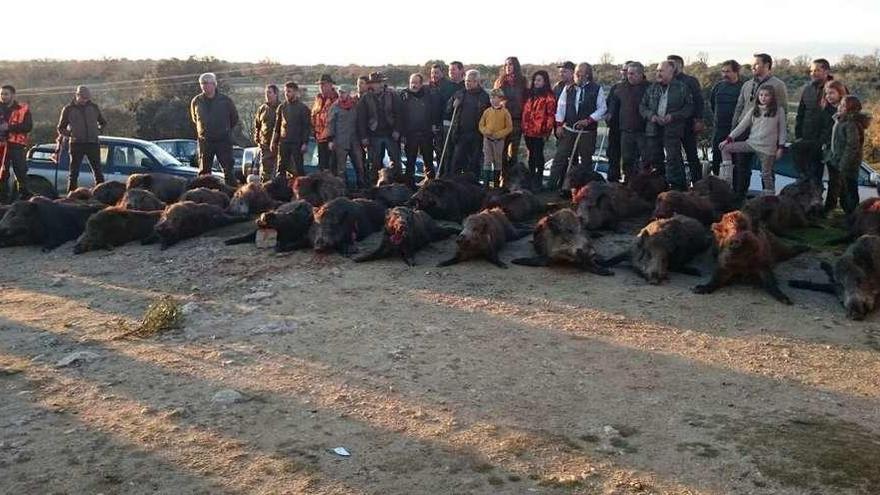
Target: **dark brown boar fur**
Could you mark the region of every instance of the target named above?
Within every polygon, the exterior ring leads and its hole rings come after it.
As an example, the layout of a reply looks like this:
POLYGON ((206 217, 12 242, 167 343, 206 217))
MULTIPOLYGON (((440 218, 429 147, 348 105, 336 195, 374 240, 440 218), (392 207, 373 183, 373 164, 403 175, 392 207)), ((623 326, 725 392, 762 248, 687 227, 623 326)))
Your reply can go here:
POLYGON ((554 212, 540 219, 535 228, 533 235, 533 246, 536 257, 513 259, 512 263, 525 266, 546 266, 556 263, 568 264, 592 273, 605 276, 614 274, 602 265, 603 261, 598 256, 592 244, 588 233, 573 210, 566 208, 554 212))
POLYGON ((662 218, 670 218, 676 214, 681 214, 695 219, 708 226, 712 224, 718 217, 713 204, 708 198, 692 192, 666 191, 657 197, 655 208, 653 216, 657 219, 662 218))
POLYGON ((766 234, 762 229, 753 227, 750 217, 739 210, 724 215, 719 222, 713 224, 712 229, 718 253, 716 267, 709 281, 694 288, 694 293, 707 294, 738 280, 757 283, 772 296, 779 301, 786 304, 792 304, 791 300, 780 290, 773 268, 775 262, 770 242, 766 234))
POLYGON ((432 243, 446 238, 458 232, 457 228, 439 226, 427 213, 421 210, 414 210, 408 207, 394 207, 386 213, 383 238, 377 249, 372 252, 354 258, 355 263, 379 259, 399 254, 407 265, 413 266, 415 252, 432 243))
POLYGON ((91 216, 86 223, 85 229, 78 239, 73 249, 74 254, 79 254, 94 250, 109 249, 134 241, 147 239, 153 235, 155 225, 163 213, 159 211, 140 211, 126 209, 118 206, 104 209, 91 216))
POLYGON ((441 262, 438 266, 448 266, 471 259, 481 257, 485 258, 500 268, 507 268, 507 265, 500 260, 499 253, 506 243, 528 235, 529 231, 515 228, 500 208, 493 208, 469 216, 464 220, 462 229, 456 240, 457 248, 455 255, 446 261, 441 262))

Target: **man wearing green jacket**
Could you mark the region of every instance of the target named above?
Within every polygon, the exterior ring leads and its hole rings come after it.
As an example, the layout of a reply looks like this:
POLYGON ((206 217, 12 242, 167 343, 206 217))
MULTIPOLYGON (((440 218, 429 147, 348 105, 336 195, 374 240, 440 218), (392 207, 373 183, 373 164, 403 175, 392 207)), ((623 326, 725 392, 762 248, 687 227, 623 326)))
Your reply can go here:
POLYGON ((269 180, 274 176, 275 172, 277 156, 271 149, 271 142, 275 126, 276 115, 279 102, 278 87, 273 84, 268 84, 265 89, 265 101, 258 109, 255 115, 253 127, 254 131, 253 139, 255 143, 260 149, 260 169, 259 173, 262 180, 269 180))
POLYGON ((236 186, 238 182, 234 174, 234 164, 232 134, 234 128, 239 122, 239 116, 236 107, 229 97, 218 92, 216 76, 212 73, 204 73, 199 78, 199 82, 202 92, 191 100, 190 108, 191 119, 196 128, 199 149, 200 175, 210 175, 215 156, 223 169, 225 181, 229 186, 236 186))
POLYGON ((640 113, 646 120, 646 136, 648 140, 649 161, 656 169, 665 171, 666 179, 672 189, 683 191, 687 188, 682 152, 685 126, 693 113, 693 98, 690 89, 683 83, 675 78, 675 67, 673 62, 667 60, 657 65, 657 81, 648 88, 643 97, 640 106, 640 113))

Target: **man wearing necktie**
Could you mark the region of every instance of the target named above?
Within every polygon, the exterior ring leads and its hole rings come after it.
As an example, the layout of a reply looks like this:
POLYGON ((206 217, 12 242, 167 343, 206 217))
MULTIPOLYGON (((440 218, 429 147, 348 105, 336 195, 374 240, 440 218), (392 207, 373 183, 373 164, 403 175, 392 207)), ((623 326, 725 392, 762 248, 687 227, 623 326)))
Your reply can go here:
MULTIPOLYGON (((574 156, 570 166, 574 167, 579 164, 593 169, 593 155, 596 147, 598 123, 606 116, 606 99, 601 86, 594 82, 592 67, 587 63, 581 63, 576 67, 573 83, 566 86, 560 93, 557 105, 556 124, 557 149, 552 164, 548 188, 563 191, 564 180, 569 171, 569 160, 574 156)), ((566 61, 566 65, 570 64, 572 69, 574 64, 566 61)))

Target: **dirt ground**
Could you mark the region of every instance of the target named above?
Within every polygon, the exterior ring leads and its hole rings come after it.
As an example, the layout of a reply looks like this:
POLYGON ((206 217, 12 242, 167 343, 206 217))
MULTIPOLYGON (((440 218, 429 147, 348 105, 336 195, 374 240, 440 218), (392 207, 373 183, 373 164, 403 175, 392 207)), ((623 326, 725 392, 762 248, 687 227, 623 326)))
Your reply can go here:
MULTIPOLYGON (((225 247, 220 240, 250 228, 240 224, 159 252, 157 246, 131 246, 73 257, 70 244, 45 255, 35 248, 4 249, 0 288, 0 494, 278 493, 329 494, 525 494, 529 493, 840 494, 880 493, 880 316, 851 323, 834 297, 782 287, 796 303, 786 307, 753 287, 736 286, 705 297, 689 292, 699 278, 675 274, 667 285, 649 286, 623 266, 611 277, 599 277, 567 268, 498 268, 479 260, 439 270, 435 264, 453 253, 451 239, 421 251, 412 269, 397 258, 358 265, 340 256, 315 257, 310 251, 280 255, 246 246, 225 247), (181 329, 149 338, 116 339, 122 327, 136 323, 150 304, 166 294, 185 305, 181 329), (79 351, 81 359, 65 367, 60 361, 79 351), (345 447, 349 458, 332 453, 345 447)), ((778 267, 779 278, 822 278, 816 266, 822 254, 805 254, 778 267)), ((628 238, 614 233, 596 241, 601 253, 616 253, 628 238)), ((509 245, 501 259, 529 255, 528 238, 509 245)), ((379 241, 375 235, 362 243, 362 250, 379 241)))

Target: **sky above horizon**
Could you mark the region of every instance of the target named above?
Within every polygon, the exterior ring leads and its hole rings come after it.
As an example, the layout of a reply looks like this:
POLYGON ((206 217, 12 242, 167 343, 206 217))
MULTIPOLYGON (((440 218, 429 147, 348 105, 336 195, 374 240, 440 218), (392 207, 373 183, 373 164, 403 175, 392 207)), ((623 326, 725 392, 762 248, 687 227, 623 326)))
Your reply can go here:
POLYGON ((618 62, 630 59, 651 62, 674 52, 693 60, 701 52, 707 53, 711 64, 730 58, 747 62, 756 51, 768 52, 776 58, 825 57, 833 62, 845 54, 868 55, 880 48, 880 3, 875 0, 842 0, 833 3, 833 10, 825 2, 740 0, 724 10, 712 6, 693 12, 693 2, 679 0, 590 3, 584 2, 509 3, 444 0, 427 9, 424 3, 377 4, 367 11, 363 2, 319 2, 297 5, 284 23, 284 7, 268 15, 262 5, 251 16, 239 12, 230 4, 216 4, 205 12, 205 4, 165 0, 134 4, 80 0, 75 4, 43 0, 36 3, 41 14, 27 17, 25 22, 6 22, 4 28, 5 38, 17 42, 3 45, 0 60, 129 58, 134 59, 209 56, 236 62, 256 62, 267 59, 284 64, 311 65, 321 63, 339 65, 421 64, 430 59, 461 60, 465 63, 499 64, 509 55, 517 55, 523 63, 546 63, 564 60, 596 62, 606 52, 618 62), (623 19, 623 11, 638 14, 630 19, 623 19), (561 13, 572 22, 558 22, 561 13))

